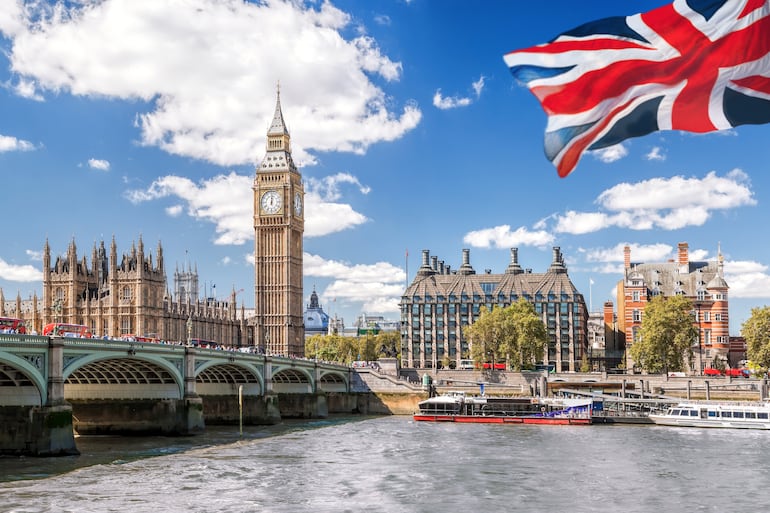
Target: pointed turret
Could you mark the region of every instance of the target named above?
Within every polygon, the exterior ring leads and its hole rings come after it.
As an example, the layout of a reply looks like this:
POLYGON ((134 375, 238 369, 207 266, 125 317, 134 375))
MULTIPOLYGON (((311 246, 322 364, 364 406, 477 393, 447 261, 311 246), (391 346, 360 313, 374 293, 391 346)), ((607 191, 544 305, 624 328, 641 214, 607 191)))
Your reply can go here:
POLYGON ((50 247, 48 239, 46 238, 43 250, 43 278, 44 282, 50 277, 51 267, 51 260, 50 247))
MULTIPOLYGON (((272 135, 289 135, 283 118, 280 100, 280 84, 277 84, 276 99, 276 105, 273 119, 267 133, 268 137, 272 135)), ((288 151, 288 147, 284 149, 288 151)))
POLYGON ((159 239, 156 252, 157 256, 157 263, 158 271, 163 272, 164 272, 164 268, 163 251, 161 243, 159 239))
POLYGON ((280 86, 278 86, 277 92, 275 113, 267 133, 266 154, 257 172, 285 171, 287 170, 296 173, 299 173, 291 157, 290 139, 290 135, 283 118, 280 100, 280 86))

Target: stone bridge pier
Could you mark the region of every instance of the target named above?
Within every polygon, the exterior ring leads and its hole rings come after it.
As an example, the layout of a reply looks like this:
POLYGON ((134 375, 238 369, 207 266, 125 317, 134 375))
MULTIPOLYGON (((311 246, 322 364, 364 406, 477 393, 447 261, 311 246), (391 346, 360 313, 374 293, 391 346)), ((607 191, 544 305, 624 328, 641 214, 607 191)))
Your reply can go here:
POLYGON ((15 448, 19 454, 33 454, 41 456, 79 454, 74 440, 72 407, 64 401, 63 354, 63 340, 58 338, 51 338, 48 343, 47 360, 47 382, 45 400, 41 406, 3 406, 0 410, 0 422, 7 427, 0 434, 0 448, 15 448))

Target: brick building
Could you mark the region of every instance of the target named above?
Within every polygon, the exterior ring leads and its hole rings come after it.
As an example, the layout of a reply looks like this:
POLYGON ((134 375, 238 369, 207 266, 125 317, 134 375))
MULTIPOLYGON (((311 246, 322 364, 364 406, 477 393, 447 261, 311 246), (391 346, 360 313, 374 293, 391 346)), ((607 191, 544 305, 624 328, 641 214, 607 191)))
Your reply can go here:
POLYGON ((693 321, 699 332, 699 338, 693 341, 693 357, 691 371, 699 375, 703 369, 712 366, 716 357, 727 363, 730 346, 728 307, 728 286, 723 277, 723 258, 720 251, 715 262, 690 262, 687 242, 678 243, 677 259, 665 262, 643 263, 632 262, 630 246, 624 247, 624 277, 617 285, 617 329, 626 346, 626 360, 624 364, 629 370, 635 367, 627 351, 640 337, 642 319, 646 305, 655 296, 684 295, 693 301, 693 321))

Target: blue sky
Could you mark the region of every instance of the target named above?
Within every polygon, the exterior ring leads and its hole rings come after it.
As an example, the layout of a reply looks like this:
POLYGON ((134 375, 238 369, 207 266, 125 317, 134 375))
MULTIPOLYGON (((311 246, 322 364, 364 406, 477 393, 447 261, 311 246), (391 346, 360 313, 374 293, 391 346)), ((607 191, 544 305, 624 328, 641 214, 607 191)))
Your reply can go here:
POLYGON ((275 107, 276 82, 280 81, 283 110, 306 187, 305 302, 315 287, 326 312, 343 317, 349 326, 361 312, 398 319, 398 299, 419 266, 423 248, 456 270, 466 247, 475 270, 503 273, 515 246, 522 266, 543 273, 552 260, 552 246, 560 246, 572 279, 595 310, 615 296, 615 287, 622 275, 623 245, 631 245, 633 261, 663 261, 676 256, 677 242, 688 242, 692 260, 714 259, 721 244, 730 292, 731 334, 738 334, 752 307, 766 305, 770 294, 770 256, 764 223, 768 221, 770 126, 751 126, 705 135, 662 131, 583 158, 573 173, 562 180, 543 152, 544 113, 531 93, 514 81, 503 61, 505 52, 546 42, 560 33, 593 19, 647 11, 666 2, 599 0, 538 2, 434 0, 349 0, 330 2, 246 2, 234 0, 85 0, 61 4, 0 0, 0 172, 4 178, 4 236, 0 251, 0 285, 7 299, 41 292, 43 243, 48 239, 55 257, 74 239, 80 255, 90 257, 92 244, 115 237, 120 251, 127 251, 140 236, 149 250, 161 240, 170 281, 175 267, 194 263, 209 294, 224 299, 234 289, 247 309, 253 306, 252 180, 265 150, 265 135, 275 107))

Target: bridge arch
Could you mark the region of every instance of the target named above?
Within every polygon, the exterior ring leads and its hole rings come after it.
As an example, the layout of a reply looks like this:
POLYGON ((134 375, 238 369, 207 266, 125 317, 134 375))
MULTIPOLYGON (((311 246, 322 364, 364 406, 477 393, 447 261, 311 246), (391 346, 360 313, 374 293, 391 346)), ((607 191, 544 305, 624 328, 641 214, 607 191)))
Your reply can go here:
POLYGON ((256 366, 235 360, 228 362, 224 362, 211 360, 202 364, 195 372, 196 382, 196 394, 201 395, 227 395, 237 392, 237 387, 242 386, 244 395, 261 395, 264 388, 264 379, 259 370, 256 366))
MULTIPOLYGON (((18 406, 43 406, 47 399, 47 378, 28 360, 10 353, 0 352, 0 404, 18 406)), ((45 358, 41 355, 42 361, 46 362, 45 358)))
POLYGON ((126 356, 121 353, 109 354, 99 353, 83 354, 66 366, 63 372, 65 399, 92 399, 96 398, 107 399, 181 399, 184 393, 184 380, 178 368, 167 360, 149 355, 126 356))
POLYGON ((318 389, 327 392, 347 392, 349 388, 348 384, 347 375, 339 372, 331 371, 322 371, 319 378, 318 389))
POLYGON ((308 372, 303 369, 292 367, 280 367, 272 373, 273 390, 277 393, 313 393, 313 376, 308 372))

